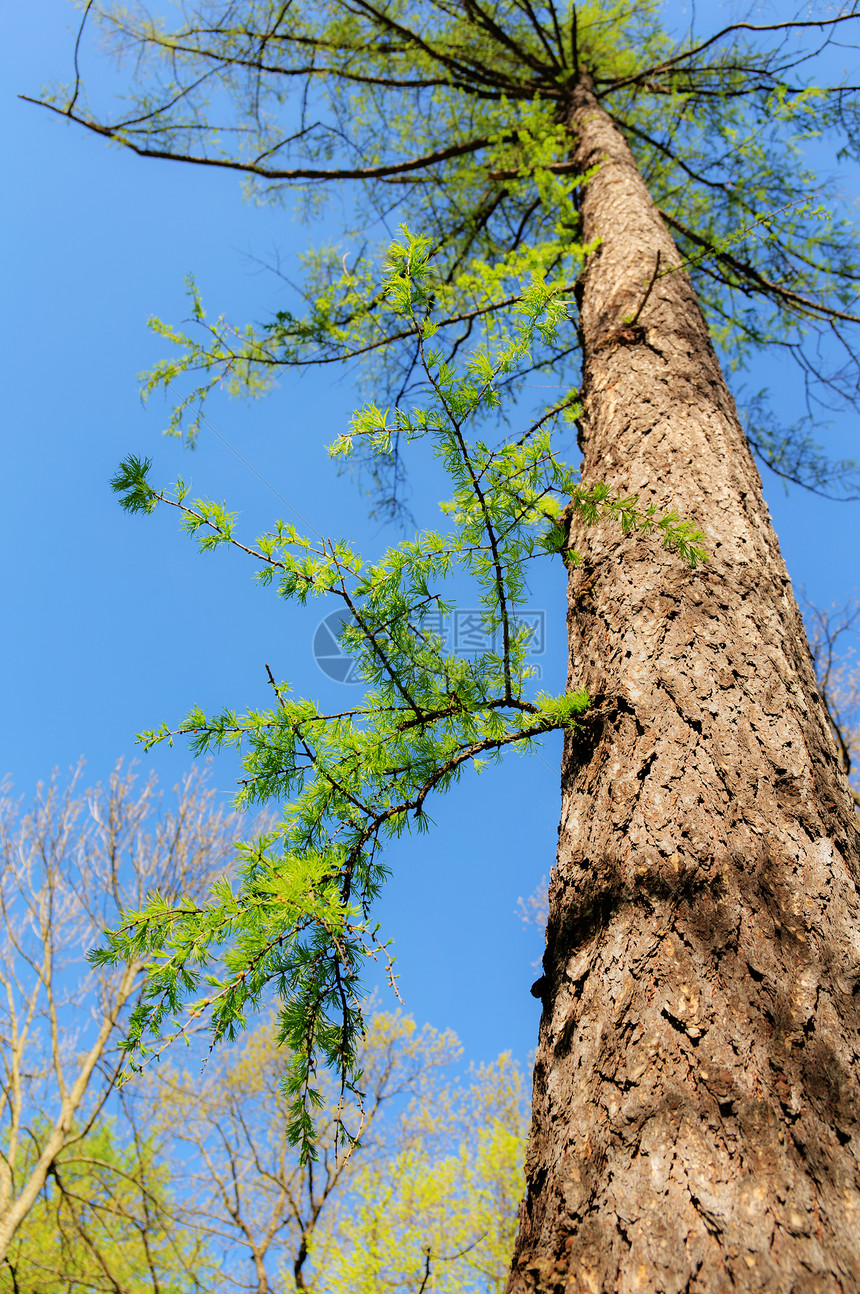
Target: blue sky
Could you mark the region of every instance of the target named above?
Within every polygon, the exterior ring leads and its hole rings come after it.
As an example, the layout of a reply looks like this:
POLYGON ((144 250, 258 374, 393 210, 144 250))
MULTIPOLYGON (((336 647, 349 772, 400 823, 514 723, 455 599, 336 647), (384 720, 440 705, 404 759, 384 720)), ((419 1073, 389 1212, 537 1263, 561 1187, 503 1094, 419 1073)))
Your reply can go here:
MULTIPOLYGON (((135 375, 166 352, 145 326, 150 313, 178 323, 186 316, 183 277, 193 271, 209 309, 235 320, 261 319, 287 301, 281 283, 259 265, 277 257, 294 269, 296 252, 321 232, 295 222, 288 209, 246 205, 234 176, 136 159, 14 98, 67 71, 75 12, 62 0, 39 0, 38 6, 12 6, 1 56, 6 133, 4 228, 2 552, 2 715, 0 766, 24 795, 53 770, 86 758, 90 778, 104 778, 118 757, 134 757, 137 731, 181 716, 193 702, 206 707, 268 705, 264 665, 328 704, 346 692, 315 666, 310 641, 328 603, 298 613, 252 582, 249 566, 234 554, 199 555, 169 517, 130 518, 120 511, 106 483, 129 451, 154 458, 153 479, 192 478, 195 493, 226 499, 250 536, 290 513, 273 489, 316 528, 376 549, 387 540, 349 479, 335 476, 324 449, 346 424, 355 400, 349 374, 288 377, 274 394, 254 405, 217 399, 195 452, 161 436, 168 409, 158 398, 142 409, 135 375), (232 453, 225 440, 253 465, 256 475, 232 453)), ((538 931, 523 931, 514 907, 552 866, 559 810, 557 741, 547 741, 538 758, 512 758, 479 777, 469 775, 435 810, 436 830, 417 840, 403 839, 389 856, 395 874, 379 914, 394 937, 405 1007, 419 1019, 458 1031, 469 1057, 483 1061, 508 1048, 524 1059, 535 1043, 539 1008, 528 992, 541 943, 538 931)), ((765 489, 791 577, 821 606, 857 588, 857 505, 831 505, 766 476, 765 489)), ((536 576, 530 605, 547 613, 544 685, 561 688, 564 680, 564 576, 559 562, 536 576)), ((189 761, 179 745, 143 757, 170 786, 189 761)), ((411 500, 419 523, 434 524, 436 495, 422 477, 411 500)), ((749 385, 791 389, 785 372, 769 363, 753 374, 749 385)), ((218 791, 231 796, 237 767, 220 757, 212 768, 218 791)), ((834 454, 856 454, 853 420, 835 428, 834 454)))

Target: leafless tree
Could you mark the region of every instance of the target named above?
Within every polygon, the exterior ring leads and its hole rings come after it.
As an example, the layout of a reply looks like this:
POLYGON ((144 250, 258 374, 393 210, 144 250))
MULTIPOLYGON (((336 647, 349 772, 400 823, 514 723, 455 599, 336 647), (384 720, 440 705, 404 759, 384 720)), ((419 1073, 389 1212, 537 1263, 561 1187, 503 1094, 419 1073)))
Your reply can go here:
POLYGON ((196 896, 230 867, 233 842, 241 830, 239 816, 217 807, 200 771, 189 772, 177 787, 174 807, 165 809, 153 776, 141 784, 133 769, 117 765, 107 784, 83 791, 81 765, 64 788, 57 776, 38 788, 33 805, 24 812, 5 787, 0 803, 0 847, 3 873, 0 882, 0 1259, 6 1260, 14 1235, 52 1177, 59 1182, 58 1163, 76 1148, 81 1154, 116 1085, 121 1066, 120 1042, 123 1021, 140 988, 142 961, 98 970, 87 964, 86 954, 123 912, 140 906, 149 891, 196 896))
POLYGON ((803 597, 804 617, 815 666, 819 689, 838 750, 840 763, 850 782, 850 790, 856 808, 860 810, 860 770, 853 762, 860 757, 860 666, 854 659, 856 652, 853 647, 844 648, 843 644, 859 631, 860 623, 860 602, 855 599, 823 610, 803 597))

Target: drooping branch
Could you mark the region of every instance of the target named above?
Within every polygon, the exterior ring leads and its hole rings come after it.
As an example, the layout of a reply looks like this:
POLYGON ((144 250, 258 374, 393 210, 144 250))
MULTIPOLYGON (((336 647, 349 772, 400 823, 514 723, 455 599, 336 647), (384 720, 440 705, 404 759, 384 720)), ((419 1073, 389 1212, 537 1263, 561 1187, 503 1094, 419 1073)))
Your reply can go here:
POLYGON ((124 136, 125 123, 114 126, 102 125, 56 105, 22 95, 22 99, 46 108, 79 124, 91 131, 120 144, 142 157, 182 162, 238 171, 272 180, 315 180, 322 181, 345 180, 370 180, 428 169, 448 160, 485 149, 490 141, 485 138, 478 138, 444 148, 417 158, 374 167, 336 168, 317 168, 303 167, 278 169, 236 159, 218 158, 146 147, 124 136))
POLYGON ((628 76, 617 78, 600 78, 595 80, 603 92, 625 88, 630 85, 643 83, 678 65, 695 59, 707 49, 733 33, 746 31, 758 33, 773 32, 786 32, 813 28, 822 29, 836 26, 860 17, 860 11, 853 4, 850 12, 829 19, 799 20, 786 21, 773 24, 755 24, 744 22, 730 24, 703 42, 628 76))

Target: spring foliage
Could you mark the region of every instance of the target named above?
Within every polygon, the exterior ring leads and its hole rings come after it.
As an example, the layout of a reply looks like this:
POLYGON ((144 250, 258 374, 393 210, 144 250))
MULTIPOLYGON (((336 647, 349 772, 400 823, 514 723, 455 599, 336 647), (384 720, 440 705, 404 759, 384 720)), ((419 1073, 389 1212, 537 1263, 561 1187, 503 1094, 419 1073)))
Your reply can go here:
MULTIPOLYGON (((126 1047, 136 1065, 185 1028, 180 1013, 208 1020, 215 1040, 233 1037, 270 988, 280 996, 279 1037, 289 1050, 290 1135, 305 1155, 313 1155, 313 1111, 321 1101, 314 1071, 319 1061, 338 1072, 342 1092, 359 1092, 355 1053, 361 1034, 362 972, 368 958, 389 958, 371 909, 387 874, 382 851, 387 840, 428 827, 427 800, 451 787, 468 766, 498 759, 507 746, 523 752, 544 734, 575 724, 590 703, 584 690, 532 695, 527 657, 530 630, 522 623, 528 562, 559 554, 569 563, 579 559, 567 545, 567 522, 574 512, 587 523, 607 522, 655 536, 693 566, 705 558, 702 535, 691 522, 638 507, 637 497, 617 498, 599 483, 585 488, 552 449, 553 411, 493 450, 479 436, 482 415, 497 411, 506 378, 527 364, 535 337, 551 339, 567 313, 563 291, 536 276, 519 301, 516 328, 476 350, 459 370, 434 347, 433 282, 427 241, 406 232, 390 249, 384 289, 385 309, 418 334, 425 401, 413 407, 362 409, 330 452, 349 457, 357 443, 369 442, 376 454, 391 453, 392 436, 429 439, 451 482, 452 496, 442 506, 448 529, 423 531, 368 563, 342 539, 311 539, 281 521, 250 545, 237 538, 235 517, 221 504, 191 499, 183 481, 170 492, 149 484, 149 463, 129 457, 112 484, 130 513, 172 506, 202 551, 237 545, 257 565, 256 577, 287 600, 335 596, 349 615, 341 636, 366 686, 362 705, 346 713, 324 714, 310 699, 291 697, 288 685, 271 678, 274 705, 242 715, 193 710, 176 731, 188 736, 195 754, 224 746, 241 747, 246 776, 238 800, 240 807, 277 801, 285 805, 277 828, 244 845, 238 880, 217 883, 207 904, 171 902, 157 893, 125 918, 93 960, 100 963, 144 958, 150 968, 145 997, 133 1015, 126 1047), (465 659, 447 653, 427 614, 447 607, 444 591, 455 575, 472 581, 492 648, 465 659)), ((176 735, 165 725, 144 735, 149 746, 176 735)))
POLYGON ((337 1081, 323 1080, 315 1143, 317 1161, 302 1163, 286 1139, 288 1101, 281 1082, 288 1059, 267 1018, 201 1064, 201 1047, 175 1054, 126 1090, 113 1118, 103 1112, 64 1151, 0 1264, 0 1290, 13 1294, 122 1290, 124 1294, 208 1294, 231 1289, 336 1294, 385 1289, 414 1294, 501 1294, 506 1281, 523 1182, 526 1116, 523 1074, 507 1054, 457 1075, 462 1050, 454 1033, 417 1026, 407 1015, 369 1010, 359 1057, 364 1074, 364 1109, 350 1111, 361 1131, 360 1143, 347 1155, 337 1145, 342 1110, 337 1081))
POLYGON ((265 1272, 269 1289, 335 1294, 387 1289, 426 1294, 501 1294, 506 1281, 523 1184, 526 1117, 523 1075, 507 1054, 457 1077, 461 1048, 454 1033, 417 1026, 407 1015, 369 1011, 360 1051, 364 1097, 348 1113, 361 1137, 348 1154, 338 1147, 339 1124, 344 1115, 337 1081, 323 1076, 315 1142, 316 1161, 302 1164, 286 1139, 289 1100, 281 1083, 288 1059, 267 1018, 232 1044, 219 1048, 202 1071, 196 1063, 180 1068, 186 1053, 178 1052, 130 1088, 138 1119, 158 1137, 168 1156, 180 1228, 204 1241, 211 1265, 245 1290, 248 1267, 265 1272))
MULTIPOLYGON (((263 324, 243 325, 207 316, 192 283, 192 328, 151 321, 175 349, 146 376, 146 387, 178 395, 171 426, 194 437, 205 398, 217 386, 259 395, 284 369, 361 357, 374 391, 399 392, 411 383, 417 339, 409 324, 382 309, 374 231, 403 220, 431 237, 438 267, 437 314, 449 358, 467 350, 477 321, 507 317, 532 273, 559 277, 571 291, 578 275, 580 176, 572 163, 571 98, 581 72, 589 73, 599 102, 623 131, 651 194, 684 257, 726 369, 742 372, 764 348, 794 360, 801 375, 807 408, 790 429, 755 391, 741 392, 754 450, 775 472, 824 494, 856 495, 856 463, 831 461, 816 443, 832 410, 855 406, 858 389, 857 235, 844 195, 826 173, 828 152, 856 161, 860 148, 857 87, 830 79, 855 39, 860 16, 854 3, 792 16, 792 21, 738 21, 697 35, 695 11, 674 34, 657 0, 584 0, 576 4, 523 0, 308 0, 176 1, 155 18, 143 4, 105 5, 91 0, 81 18, 73 81, 42 96, 43 105, 143 157, 170 158, 235 172, 258 201, 293 200, 314 216, 333 186, 347 186, 353 199, 340 242, 307 251, 299 309, 279 310, 263 324), (90 29, 123 61, 124 99, 101 107, 84 80, 90 29)), ((580 354, 571 330, 535 340, 535 360, 567 379, 580 354)), ((401 459, 371 459, 381 502, 398 509, 401 459)))
POLYGON ((0 1290, 5 1294, 41 1294, 80 1291, 122 1290, 134 1294, 157 1290, 162 1294, 198 1294, 217 1287, 218 1271, 207 1259, 205 1235, 196 1234, 176 1222, 169 1181, 170 1168, 161 1145, 126 1138, 123 1123, 103 1118, 94 1130, 78 1136, 55 1165, 50 1179, 18 1230, 0 1268, 0 1290))

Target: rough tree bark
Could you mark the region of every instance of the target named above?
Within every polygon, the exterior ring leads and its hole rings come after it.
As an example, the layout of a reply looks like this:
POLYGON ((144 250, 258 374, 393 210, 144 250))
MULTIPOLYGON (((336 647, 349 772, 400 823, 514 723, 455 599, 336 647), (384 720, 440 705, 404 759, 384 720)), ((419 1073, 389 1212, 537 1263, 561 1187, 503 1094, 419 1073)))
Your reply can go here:
POLYGON ((636 323, 632 324, 660 255, 660 273, 681 260, 625 143, 583 77, 574 94, 571 122, 581 171, 601 162, 581 201, 585 239, 601 238, 581 283, 583 481, 600 480, 697 520, 707 532, 711 561, 693 574, 651 540, 603 530, 571 536, 585 560, 571 573, 569 595, 570 679, 590 690, 596 707, 589 729, 565 748, 559 856, 552 878, 526 1196, 509 1290, 576 1293, 771 1291, 860 1291, 860 1111, 858 1013, 860 982, 860 836, 817 693, 807 643, 753 461, 686 271, 658 277, 636 323))

